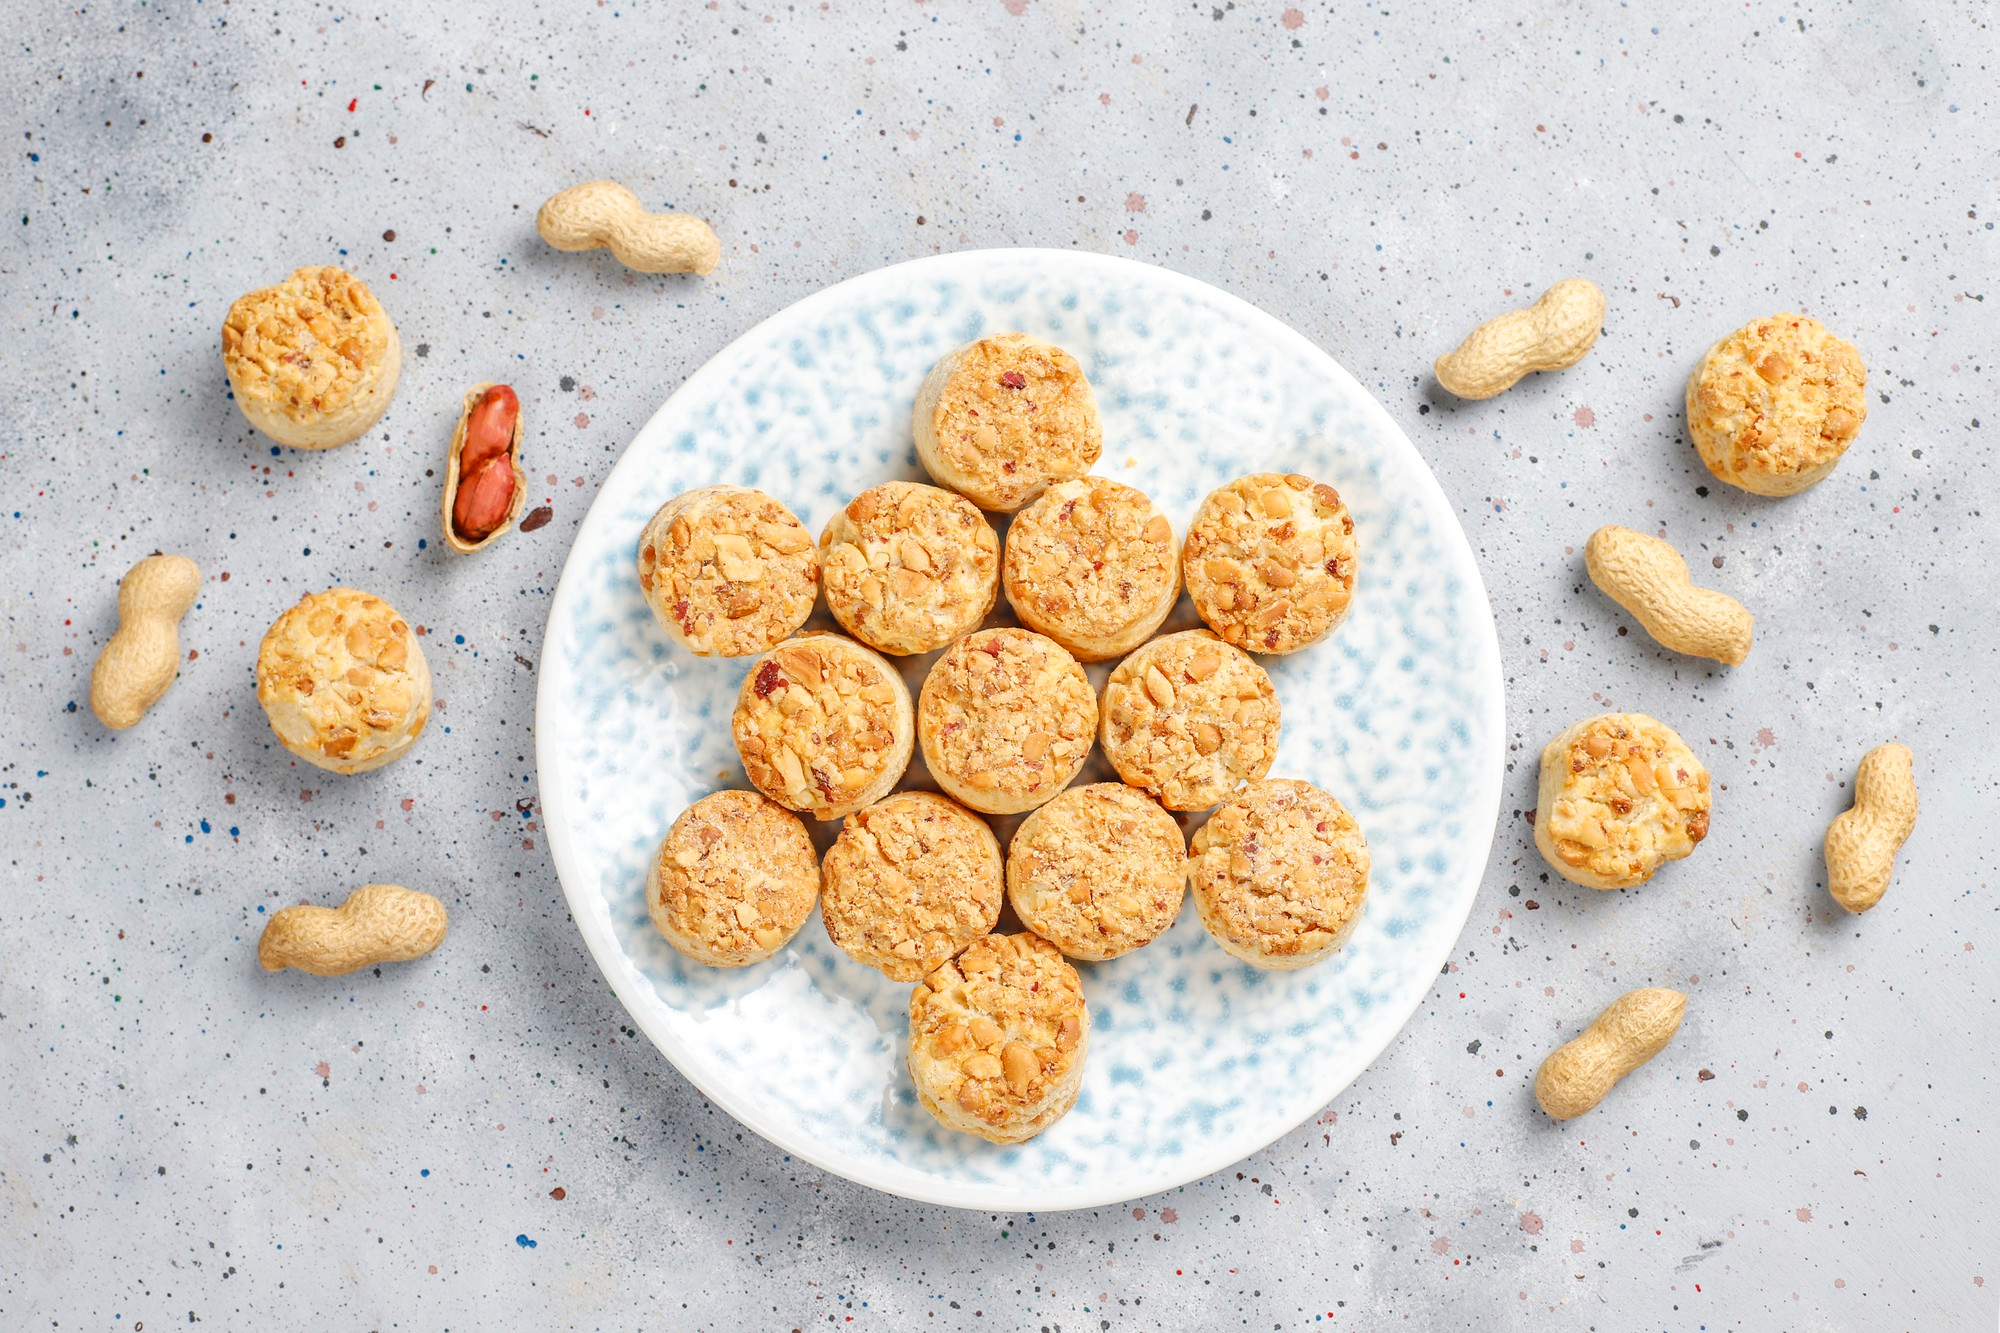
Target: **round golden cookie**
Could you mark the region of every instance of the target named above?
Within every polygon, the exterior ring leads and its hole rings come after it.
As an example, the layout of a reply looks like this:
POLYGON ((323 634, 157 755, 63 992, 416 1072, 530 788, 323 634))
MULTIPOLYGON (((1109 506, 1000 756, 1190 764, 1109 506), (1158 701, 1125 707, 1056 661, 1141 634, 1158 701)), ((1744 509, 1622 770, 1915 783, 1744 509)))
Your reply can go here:
POLYGON ((354 774, 382 767, 404 754, 424 731, 433 698, 432 681, 425 657, 410 626, 381 598, 349 588, 337 587, 306 596, 276 619, 261 643, 256 666, 257 694, 274 732, 288 751, 310 763, 336 773, 354 774))
POLYGON ((822 916, 829 938, 849 956, 899 982, 914 982, 994 928, 1003 899, 1001 850, 987 823, 944 795, 905 790, 848 816, 822 867, 822 916))
POLYGON ((915 745, 911 698, 896 669, 882 656, 844 636, 821 632, 786 641, 759 660, 745 676, 732 717, 732 734, 751 783, 777 803, 825 821, 839 818, 879 800, 892 789, 906 770, 915 745))
POLYGON ((934 664, 922 688, 917 709, 918 732, 928 768, 945 791, 972 809, 991 814, 1016 813, 1050 800, 1074 778, 1087 759, 1097 726, 1097 702, 1084 671, 1069 653, 1047 637, 1014 627, 982 631, 961 638, 934 664))
POLYGON ((977 628, 996 601, 1001 542, 978 508, 962 496, 928 485, 898 481, 875 486, 855 498, 827 524, 819 544, 822 581, 830 611, 844 628, 866 644, 888 654, 909 655, 932 651, 977 628))
POLYGON ((1083 662, 1119 657, 1146 641, 1171 611, 1180 591, 1180 570, 1170 522, 1142 491, 1104 478, 1086 477, 1056 483, 1011 521, 1003 570, 1005 594, 1025 625, 1055 640, 1083 662))
POLYGON ((1744 325, 1711 347, 1689 378, 1686 394, 1687 427, 1703 461, 1718 479, 1762 496, 1784 496, 1801 492, 1830 474, 1866 418, 1865 368, 1857 349, 1810 318, 1783 312, 1744 325))
POLYGON ((1023 923, 1071 958, 1102 962, 1148 944, 1172 925, 1185 898, 1186 847, 1178 822, 1147 795, 1121 783, 1106 782, 1068 789, 1029 815, 1011 839, 1006 866, 1008 899, 1023 923))
POLYGON ((1199 615, 1225 641, 1250 651, 1277 655, 1296 651, 1322 639, 1346 616, 1355 585, 1357 552, 1353 521, 1337 490, 1299 474, 1262 473, 1235 479, 1208 495, 1189 529, 1182 560, 1187 587, 1199 615))
POLYGON ((1052 944, 1031 933, 986 935, 930 973, 911 995, 908 1066, 920 1103, 947 1127, 1001 1144, 1022 1143, 1044 1131, 1074 1106, 1081 1088, 1089 1026, 1080 977, 1052 944))
POLYGON ((1673 729, 1642 713, 1613 713, 1578 721, 1553 739, 1542 751, 1534 841, 1552 867, 1575 883, 1598 889, 1620 889, 1644 884, 1665 862, 1686 857, 1707 834, 1711 804, 1709 773, 1673 729))
POLYGON ((913 413, 913 432, 920 461, 935 481, 968 497, 982 509, 1012 513, 1037 497, 1049 483, 1086 474, 1101 455, 1102 435, 1094 394, 1076 360, 1058 346, 1024 333, 1005 333, 968 343, 940 359, 919 386, 913 413))
POLYGON ((1306 782, 1280 779, 1256 783, 1217 810, 1193 839, 1187 866, 1197 911, 1205 927, 1227 953, 1260 968, 1288 971, 1314 964, 1340 948, 1361 918, 1371 867, 1366 838, 1346 809, 1332 795, 1306 782))
POLYGON ((819 890, 819 869, 816 851, 801 819, 759 793, 724 789, 701 799, 680 813, 648 867, 646 898, 651 921, 672 946, 695 961, 718 967, 741 967, 773 956, 794 936, 810 914, 819 890))
POLYGON ((1168 810, 1190 811, 1211 808, 1245 784, 1265 777, 1275 757, 1281 718, 1280 704, 1268 675, 1251 657, 1206 630, 1190 630, 1157 638, 1126 658, 1109 676, 1103 698, 1101 742, 1106 755, 1125 783, 1153 794, 1168 810))
POLYGON ((758 489, 716 484, 681 494, 662 506, 642 531, 637 554, 638 580, 649 606, 667 633, 698 656, 743 656, 764 652, 796 631, 810 615, 818 592, 819 564, 810 531, 781 503, 758 489))
POLYGON ((297 269, 282 283, 245 294, 232 304, 222 329, 222 359, 235 401, 251 425, 284 446, 326 450, 360 437, 382 417, 394 395, 400 372, 401 346, 395 326, 365 283, 335 266, 310 266, 297 269))

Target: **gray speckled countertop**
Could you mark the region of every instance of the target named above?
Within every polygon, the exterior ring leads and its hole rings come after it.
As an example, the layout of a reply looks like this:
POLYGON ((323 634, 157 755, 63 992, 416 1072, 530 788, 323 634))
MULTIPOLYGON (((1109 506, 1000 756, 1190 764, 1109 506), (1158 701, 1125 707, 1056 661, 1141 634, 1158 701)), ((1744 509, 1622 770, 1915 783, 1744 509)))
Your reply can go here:
POLYGON ((1094 4, 1055 0, 596 2, 399 11, 332 3, 37 6, 9 35, 0 381, 15 422, 1 446, 0 1011, 0 1324, 21 1329, 253 1328, 1228 1328, 1991 1329, 2000 1295, 1994 949, 1996 420, 1995 17, 1984 4, 1094 4), (633 1029, 580 945, 538 829, 531 728, 540 627, 573 530, 624 441, 691 371, 752 322, 837 279, 934 251, 1012 243, 1094 248, 1179 269, 1245 296, 1318 340, 1376 393, 1427 455, 1471 534, 1500 626, 1514 760, 1487 877, 1448 971, 1388 1053, 1318 1117, 1229 1172, 1122 1208, 1053 1216, 966 1214, 906 1204, 800 1167, 711 1108, 633 1029), (373 780, 338 780, 287 762, 253 700, 254 645, 281 606, 336 581, 378 590, 426 627, 441 704, 424 745, 373 780), (1870 419, 1837 473, 1802 498, 1768 503, 1711 485, 1683 434, 1681 383, 1704 345, 1747 318, 1789 307, 1821 317, 1868 358, 1870 419), (228 401, 215 346, 229 300, 299 264, 331 260, 366 276, 400 324, 408 361, 385 427, 324 456, 272 450, 228 401), (1653 711, 1682 729, 1718 784, 1711 839, 1644 892, 1595 895, 1549 876, 1525 821, 1541 742, 1575 716, 1612 707, 1653 711), (252 960, 262 909, 378 879, 429 886, 451 904, 453 935, 433 959, 339 982, 264 977, 252 960), (1664 532, 1761 617, 1750 664, 1731 672, 1658 650, 1582 577, 1581 542, 1608 520, 1664 532), (470 562, 437 550, 435 465, 465 383, 510 378, 527 404, 533 495, 554 520, 470 562), (82 704, 122 571, 155 547, 191 554, 208 573, 178 685, 139 729, 112 736, 82 704), (1609 293, 1605 337, 1583 365, 1474 405, 1441 396, 1427 366, 1471 325, 1573 272, 1609 293), (538 243, 531 213, 555 187, 598 174, 714 220, 726 258, 710 280, 646 278, 538 243), (1826 898, 1818 843, 1864 749, 1893 736, 1915 747, 1925 815, 1882 907, 1849 919, 1826 898), (1534 1065, 1612 994, 1653 982, 1691 993, 1679 1039, 1592 1116, 1558 1128, 1532 1106, 1534 1065))

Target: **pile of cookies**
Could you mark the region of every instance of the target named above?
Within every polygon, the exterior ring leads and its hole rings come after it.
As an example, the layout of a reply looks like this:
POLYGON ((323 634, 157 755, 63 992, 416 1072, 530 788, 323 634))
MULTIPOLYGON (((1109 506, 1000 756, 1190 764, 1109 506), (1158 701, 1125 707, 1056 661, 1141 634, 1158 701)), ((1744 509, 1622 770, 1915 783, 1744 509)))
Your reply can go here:
POLYGON ((937 486, 894 480, 863 491, 833 517, 817 540, 779 500, 750 488, 711 485, 670 499, 643 529, 636 554, 639 585, 666 633, 694 654, 750 658, 730 721, 751 791, 722 790, 679 815, 648 868, 647 908, 664 938, 688 957, 717 967, 752 965, 781 951, 818 904, 829 939, 854 960, 911 985, 908 1067, 920 1100, 944 1125, 1000 1143, 1025 1142, 1068 1112, 1080 1092, 1090 1023, 1074 961, 1101 962, 1147 945, 1174 923, 1190 884, 1202 924, 1227 953, 1261 968, 1300 968, 1333 954, 1357 925, 1370 874, 1366 838, 1339 800, 1306 782, 1269 779, 1282 713, 1272 682, 1253 654, 1290 654, 1324 639, 1348 613, 1358 564, 1353 520, 1333 487, 1296 474, 1238 477, 1207 496, 1180 546, 1169 518, 1140 490, 1088 473, 1103 451, 1096 397, 1073 356, 1024 332, 977 339, 942 358, 920 385, 912 419, 918 456, 937 486), (915 700, 889 658, 940 651, 915 700), (1185 586, 1206 628, 1156 636, 1185 586), (1098 745, 1122 781, 1070 787, 1098 745), (822 864, 800 815, 844 822, 822 864), (898 789, 918 749, 942 793, 898 789), (800 633, 820 594, 844 633, 800 633), (1003 591, 1023 627, 980 629, 1003 591), (983 816, 1026 814, 1005 851, 983 816), (1188 846, 1174 812, 1215 811, 1188 846), (1082 663, 1119 659, 1099 697, 1082 663), (1011 515, 1005 548, 987 513, 1011 515), (1026 929, 996 933, 1005 905, 1026 929))

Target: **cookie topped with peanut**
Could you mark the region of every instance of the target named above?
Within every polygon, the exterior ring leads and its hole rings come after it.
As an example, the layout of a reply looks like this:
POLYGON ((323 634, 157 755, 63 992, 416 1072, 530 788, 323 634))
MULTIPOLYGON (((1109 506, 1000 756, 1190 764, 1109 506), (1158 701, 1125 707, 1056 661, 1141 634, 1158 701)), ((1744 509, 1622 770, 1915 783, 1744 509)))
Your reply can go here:
POLYGON ((1106 782, 1070 788, 1029 815, 1017 829, 1009 847, 1006 868, 1008 899, 1023 923, 1074 959, 1106 961, 1148 944, 1173 924, 1185 896, 1186 849, 1178 822, 1148 795, 1122 783, 1106 782))
POLYGON ((1025 625, 1053 639, 1084 662, 1120 657, 1146 641, 1169 615, 1180 591, 1180 569, 1170 521, 1142 491, 1105 478, 1090 476, 1056 483, 1011 521, 1002 576, 1007 598, 1025 625))
POLYGON ((261 643, 256 666, 257 694, 274 732, 287 750, 310 763, 335 773, 354 774, 376 769, 406 754, 423 732, 432 702, 432 679, 423 653, 409 624, 385 600, 351 588, 337 587, 305 596, 276 620, 261 643))
POLYGON ((1301 780, 1272 780, 1255 783, 1218 809, 1197 833, 1190 848, 1188 868, 1198 914, 1207 930, 1226 952, 1259 968, 1292 971, 1327 958, 1345 942, 1361 919, 1372 864, 1364 835, 1345 807, 1329 793, 1301 780))
POLYGON ((1719 480, 1763 496, 1785 496, 1801 492, 1830 474, 1856 436, 1867 415, 1865 367, 1857 349, 1813 319, 1787 312, 1752 321, 1711 346, 1690 377, 1686 393, 1687 425, 1701 459, 1719 480))
POLYGON ((379 420, 394 397, 400 371, 400 344, 396 328, 366 283, 336 266, 301 266, 280 283, 251 292, 232 303, 221 332, 223 365, 237 405, 251 425, 285 446, 312 449, 332 448, 356 439, 379 420))
POLYGON ((809 634, 783 643, 760 659, 744 677, 732 718, 732 735, 751 782, 777 803, 822 820, 837 819, 881 799, 902 779, 914 749, 914 728, 910 695, 895 667, 872 650, 839 634, 809 634))
POLYGON ((1272 654, 1291 653, 1323 639, 1347 614, 1355 586, 1357 550, 1353 520, 1337 490, 1299 474, 1261 473, 1236 479, 1207 496, 1189 530, 1182 557, 1186 586, 1202 619, 1224 640, 1244 650, 1272 654))
POLYGON ((1281 718, 1280 704, 1268 675, 1251 657, 1206 630, 1190 630, 1157 638, 1123 660, 1108 679, 1103 696, 1102 743, 1107 757, 1126 783, 1152 794, 1169 810, 1201 810, 1216 805, 1245 784, 1266 776, 1275 756, 1281 718))
POLYGON ((895 480, 868 489, 844 506, 828 523, 821 538, 819 556, 828 608, 847 632, 879 651, 902 656, 932 651, 977 628, 996 602, 1001 544, 991 525, 971 501, 938 487, 895 480))
POLYGON ((1687 857, 1708 833, 1711 802, 1709 773, 1675 731, 1653 718, 1639 713, 1613 713, 1578 721, 1550 741, 1542 753, 1534 840, 1553 868, 1573 882, 1596 889, 1621 889, 1644 884, 1664 863, 1687 857))
POLYGON ((1094 394, 1075 358, 1057 345, 1018 331, 982 338, 942 356, 918 388, 913 414, 913 433, 919 459, 935 481, 968 497, 982 509, 1013 513, 1037 497, 1050 483, 1086 474, 1102 453, 1102 432, 1094 394))
POLYGON ((1049 801, 1077 775, 1089 754, 1097 726, 1097 702, 1083 669, 1070 654, 1049 638, 1023 629, 1003 628, 974 633, 957 641, 933 667, 922 688, 918 708, 918 728, 926 764, 944 790, 973 809, 988 813, 1016 813, 1049 801))
POLYGON ((771 496, 749 487, 717 485, 686 492, 663 505, 642 531, 638 548, 638 579, 647 602, 668 634, 698 656, 745 656, 764 652, 797 630, 811 613, 819 587, 819 563, 811 534, 789 509, 771 496))
POLYGON ((732 789, 712 793, 681 812, 649 863, 645 894, 649 916, 664 938, 685 956, 715 967, 741 967, 772 956, 785 945, 809 917, 819 891, 819 858, 800 818, 759 793, 732 789))
POLYGON ((929 974, 910 996, 908 1066, 920 1103, 947 1127, 1001 1144, 1024 1142, 1047 1129, 1073 1107, 1080 1092, 1090 1025, 1080 979, 1074 967, 1047 941, 1025 932, 1011 935, 988 934, 929 974))
POLYGON ((931 792, 904 791, 847 816, 822 866, 822 916, 829 938, 850 957, 899 982, 914 982, 996 926, 1002 902, 1002 856, 996 836, 986 822, 951 799, 931 792))

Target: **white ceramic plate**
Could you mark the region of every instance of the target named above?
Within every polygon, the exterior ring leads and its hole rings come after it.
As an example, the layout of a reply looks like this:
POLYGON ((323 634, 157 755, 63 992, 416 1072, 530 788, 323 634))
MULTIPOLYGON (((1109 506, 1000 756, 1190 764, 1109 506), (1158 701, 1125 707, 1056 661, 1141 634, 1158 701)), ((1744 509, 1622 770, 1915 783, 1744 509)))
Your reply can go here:
MULTIPOLYGON (((1374 1059, 1429 991, 1467 915, 1491 844, 1503 764, 1502 690, 1494 623, 1470 550, 1443 494, 1409 440, 1352 377, 1298 333, 1233 296, 1165 270, 1086 253, 1012 249, 963 253, 897 265, 825 289, 756 326, 695 373, 636 436, 582 523, 551 607, 537 702, 537 759, 549 843, 574 916, 590 950, 639 1028, 711 1101, 784 1150, 852 1180, 915 1199, 992 1210, 1047 1210, 1119 1203, 1206 1175, 1265 1146, 1322 1108, 1374 1059), (1266 661, 1285 721, 1273 776, 1305 777, 1335 793, 1358 818, 1375 866, 1363 922, 1340 956, 1298 973, 1263 973, 1230 959, 1204 935, 1191 905, 1162 939, 1118 961, 1081 967, 1094 1027, 1082 1097, 1071 1115, 1030 1144, 1004 1149, 942 1129, 917 1103, 903 1065, 909 990, 844 957, 814 917, 780 957, 746 970, 720 971, 683 960, 653 930, 643 901, 646 860, 682 808, 718 786, 745 785, 727 725, 739 681, 750 660, 700 660, 669 643, 635 584, 636 537, 657 506, 682 490, 722 481, 760 487, 786 502, 815 533, 853 494, 888 478, 920 478, 908 421, 916 385, 938 355, 984 332, 1033 331, 1071 350, 1097 388, 1106 446, 1097 471, 1146 490, 1173 519, 1178 537, 1208 490, 1248 471, 1301 472, 1338 488, 1357 520, 1358 589, 1348 621, 1319 647, 1266 661)), ((1185 598, 1169 628, 1196 624, 1185 598)), ((909 662, 913 694, 930 658, 909 662)), ((1099 756, 1080 781, 1108 775, 1099 756)))

